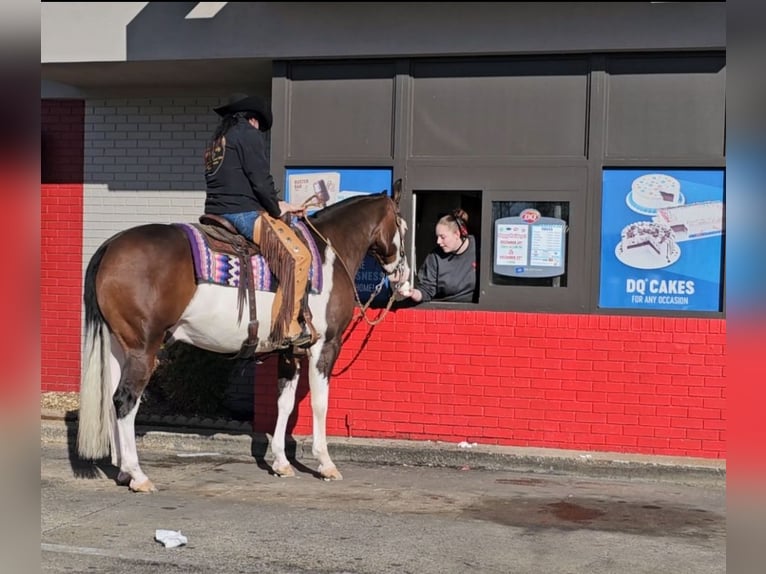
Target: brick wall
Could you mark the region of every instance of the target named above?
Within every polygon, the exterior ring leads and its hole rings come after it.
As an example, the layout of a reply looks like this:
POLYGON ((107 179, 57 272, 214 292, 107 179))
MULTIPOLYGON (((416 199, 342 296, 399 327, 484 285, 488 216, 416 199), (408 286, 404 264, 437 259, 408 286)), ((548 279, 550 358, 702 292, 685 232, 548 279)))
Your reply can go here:
POLYGON ((41 137, 42 145, 41 168, 41 363, 42 390, 75 391, 79 390, 81 337, 82 255, 83 176, 83 130, 84 102, 75 100, 45 100, 41 106, 41 137))
POLYGON ((201 212, 204 200, 204 181, 201 174, 201 149, 219 120, 212 110, 222 99, 206 97, 148 98, 81 100, 43 100, 41 106, 42 142, 42 259, 41 263, 42 359, 42 389, 46 391, 75 391, 79 389, 82 320, 81 315, 82 280, 88 261, 100 244, 119 230, 145 223, 195 220, 201 212))
POLYGON ((205 143, 220 119, 211 109, 222 102, 220 98, 202 97, 159 97, 155 98, 126 98, 92 99, 86 102, 84 124, 85 133, 83 274, 88 261, 100 244, 115 233, 126 228, 146 223, 166 223, 178 221, 195 221, 202 212, 204 201, 204 178, 202 172, 202 154, 205 143))
MULTIPOLYGON (((478 312, 409 309, 390 313, 373 331, 362 349, 369 327, 359 323, 342 349, 331 384, 327 434, 334 436, 373 437, 489 444, 719 458, 725 458, 726 394, 724 374, 725 320, 478 312)), ((276 365, 271 359, 258 368, 254 425, 259 431, 272 432, 276 414, 276 365)), ((298 389, 299 402, 289 430, 298 435, 311 434, 311 408, 305 371, 298 389)))

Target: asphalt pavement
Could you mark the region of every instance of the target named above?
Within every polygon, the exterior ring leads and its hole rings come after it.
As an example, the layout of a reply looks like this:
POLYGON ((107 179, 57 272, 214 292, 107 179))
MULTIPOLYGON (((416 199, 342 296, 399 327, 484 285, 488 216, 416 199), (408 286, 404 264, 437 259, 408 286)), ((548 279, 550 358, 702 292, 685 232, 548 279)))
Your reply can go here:
POLYGON ((724 462, 449 444, 330 438, 330 451, 345 480, 329 482, 318 479, 306 436, 293 443, 296 478, 279 479, 268 473, 269 454, 265 438, 239 431, 138 427, 138 446, 143 468, 160 490, 152 494, 135 494, 115 483, 116 471, 107 460, 91 463, 79 460, 74 453, 75 422, 50 415, 41 421, 41 551, 43 572, 89 572, 142 574, 150 572, 389 573, 445 574, 470 572, 511 573, 721 573, 726 571, 726 501, 724 462), (155 539, 157 529, 180 532, 188 543, 169 549, 155 539))

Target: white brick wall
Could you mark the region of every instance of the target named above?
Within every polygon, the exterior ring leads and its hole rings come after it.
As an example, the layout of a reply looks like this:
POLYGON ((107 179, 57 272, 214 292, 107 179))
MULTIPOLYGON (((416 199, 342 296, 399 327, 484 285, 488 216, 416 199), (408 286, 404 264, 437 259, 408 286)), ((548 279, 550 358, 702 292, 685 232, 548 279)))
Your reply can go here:
POLYGON ((140 224, 196 221, 203 210, 205 189, 202 162, 203 150, 219 119, 212 108, 225 102, 227 98, 180 96, 176 97, 150 98, 97 99, 86 101, 84 147, 85 162, 84 174, 83 272, 92 255, 102 242, 117 232, 140 224))

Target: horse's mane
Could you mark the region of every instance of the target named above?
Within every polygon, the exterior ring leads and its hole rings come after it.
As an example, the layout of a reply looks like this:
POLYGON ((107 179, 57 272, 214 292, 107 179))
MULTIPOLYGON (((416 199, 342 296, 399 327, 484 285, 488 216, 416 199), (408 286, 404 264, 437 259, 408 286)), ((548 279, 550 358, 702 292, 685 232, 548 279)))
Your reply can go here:
POLYGON ((377 201, 382 197, 388 197, 387 192, 383 192, 366 195, 362 195, 354 196, 328 206, 312 214, 310 218, 317 223, 333 218, 337 212, 342 211, 362 203, 367 203, 373 200, 377 201))

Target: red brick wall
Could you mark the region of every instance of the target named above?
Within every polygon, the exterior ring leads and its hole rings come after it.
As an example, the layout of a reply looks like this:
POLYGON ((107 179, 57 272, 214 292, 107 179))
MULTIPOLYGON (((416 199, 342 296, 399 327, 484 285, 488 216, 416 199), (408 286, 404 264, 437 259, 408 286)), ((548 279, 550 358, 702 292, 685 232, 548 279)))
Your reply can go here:
MULTIPOLYGON (((331 383, 327 433, 332 436, 372 437, 538 447, 715 458, 725 458, 726 394, 724 374, 725 320, 703 319, 478 312, 410 309, 390 313, 372 332, 363 350, 363 342, 370 328, 363 321, 342 348, 331 383)), ((276 364, 270 359, 258 368, 256 385, 255 426, 259 431, 274 431, 276 364)), ((296 435, 312 434, 311 411, 304 368, 298 393, 300 401, 289 430, 296 435)))
POLYGON ((41 330, 42 391, 79 391, 81 340, 82 252, 83 199, 83 138, 84 102, 71 100, 44 100, 41 107, 42 152, 41 173, 41 330))

